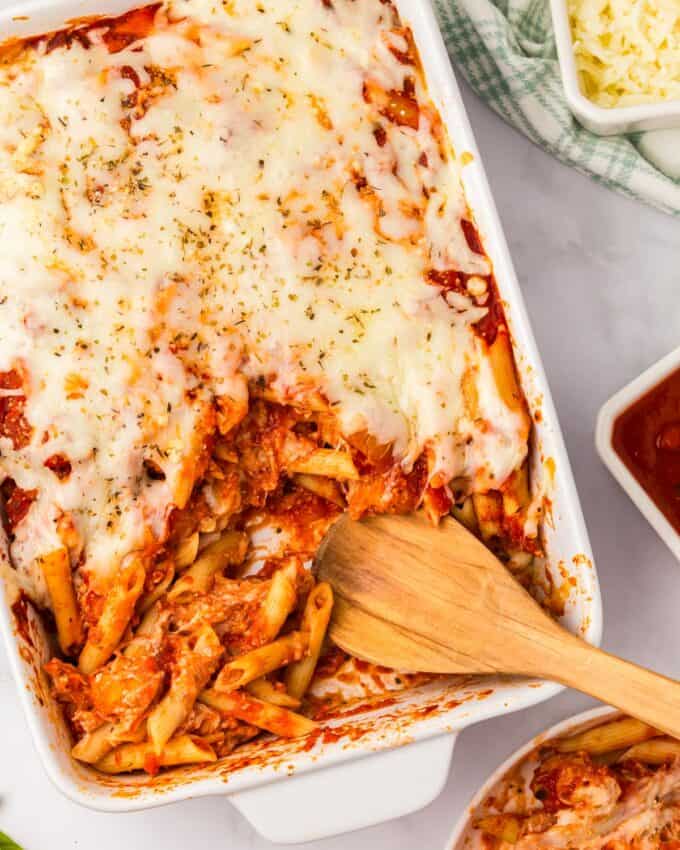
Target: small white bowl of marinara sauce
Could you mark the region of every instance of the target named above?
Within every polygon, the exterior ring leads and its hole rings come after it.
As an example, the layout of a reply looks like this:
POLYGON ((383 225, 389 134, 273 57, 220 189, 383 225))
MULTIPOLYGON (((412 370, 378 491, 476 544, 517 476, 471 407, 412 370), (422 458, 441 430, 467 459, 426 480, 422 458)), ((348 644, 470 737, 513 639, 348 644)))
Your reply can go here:
POLYGON ((602 460, 616 479, 674 554, 680 560, 680 347, 652 366, 609 399, 599 411, 596 430, 596 446, 602 460))

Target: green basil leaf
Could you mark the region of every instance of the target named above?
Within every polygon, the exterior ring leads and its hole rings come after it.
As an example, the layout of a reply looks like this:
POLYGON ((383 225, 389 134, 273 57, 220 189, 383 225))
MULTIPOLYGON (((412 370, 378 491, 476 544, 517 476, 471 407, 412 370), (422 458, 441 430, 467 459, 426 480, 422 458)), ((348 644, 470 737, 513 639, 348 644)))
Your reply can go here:
POLYGON ((21 850, 23 849, 7 835, 4 832, 0 831, 0 850, 21 850))

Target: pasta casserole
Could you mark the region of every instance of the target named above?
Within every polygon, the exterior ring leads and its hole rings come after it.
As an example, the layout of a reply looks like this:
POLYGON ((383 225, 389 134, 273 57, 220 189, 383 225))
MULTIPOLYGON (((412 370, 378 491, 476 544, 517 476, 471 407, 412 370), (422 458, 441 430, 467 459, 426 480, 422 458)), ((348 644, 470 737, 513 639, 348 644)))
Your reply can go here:
POLYGON ((529 481, 530 416, 516 377, 509 332, 490 264, 462 190, 463 155, 454 154, 427 90, 411 33, 388 0, 166 0, 111 18, 75 21, 66 29, 0 47, 0 475, 4 534, 0 554, 25 596, 53 623, 58 648, 45 668, 74 735, 73 757, 111 773, 214 760, 263 731, 283 736, 305 735, 314 728, 308 696, 320 658, 326 674, 340 662, 325 638, 333 594, 309 569, 322 538, 338 515, 424 510, 433 522, 453 511, 529 583, 539 542, 541 504, 529 481))
POLYGON ((465 838, 463 847, 487 850, 538 850, 542 848, 563 848, 573 850, 674 850, 680 845, 680 742, 662 735, 659 731, 630 717, 622 716, 570 736, 546 742, 527 755, 473 813, 473 828, 465 838))

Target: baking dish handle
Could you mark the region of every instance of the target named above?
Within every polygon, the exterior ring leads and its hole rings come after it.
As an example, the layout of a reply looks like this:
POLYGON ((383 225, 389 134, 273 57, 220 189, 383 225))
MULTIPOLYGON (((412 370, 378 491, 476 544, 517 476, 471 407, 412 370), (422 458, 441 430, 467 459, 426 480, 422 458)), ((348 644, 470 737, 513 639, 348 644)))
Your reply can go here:
POLYGON ((370 826, 417 811, 427 805, 442 791, 448 775, 456 734, 447 734, 326 768, 312 771, 261 787, 233 794, 228 798, 261 836, 275 843, 289 844, 315 840, 370 826))

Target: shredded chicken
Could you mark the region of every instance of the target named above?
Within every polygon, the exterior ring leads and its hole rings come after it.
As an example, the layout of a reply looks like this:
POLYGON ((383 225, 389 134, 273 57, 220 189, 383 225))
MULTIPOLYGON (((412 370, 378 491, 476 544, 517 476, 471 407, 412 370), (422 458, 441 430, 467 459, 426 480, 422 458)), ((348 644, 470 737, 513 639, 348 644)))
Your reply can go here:
POLYGON ((567 755, 550 754, 523 780, 512 786, 512 793, 493 794, 488 807, 477 812, 475 823, 478 845, 487 850, 655 850, 677 850, 680 846, 680 762, 653 769, 636 763, 595 764, 587 752, 567 755))

